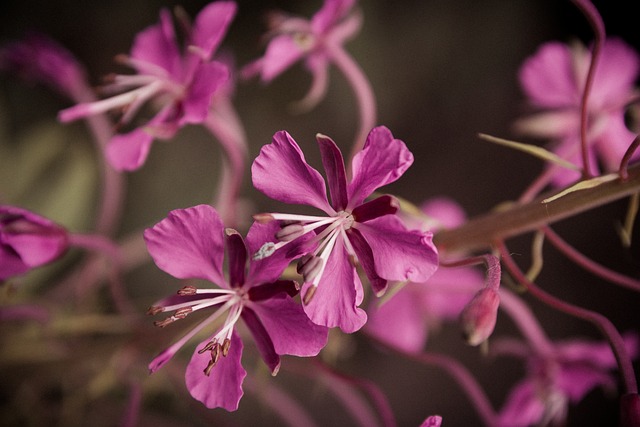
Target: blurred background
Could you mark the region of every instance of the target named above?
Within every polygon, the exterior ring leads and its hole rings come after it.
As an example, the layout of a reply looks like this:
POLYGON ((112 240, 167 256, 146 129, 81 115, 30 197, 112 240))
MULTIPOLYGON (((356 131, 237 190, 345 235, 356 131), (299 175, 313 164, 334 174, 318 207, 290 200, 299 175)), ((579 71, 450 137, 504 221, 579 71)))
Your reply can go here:
MULTIPOLYGON (((529 0, 410 0, 394 2, 369 0, 358 3, 365 19, 360 34, 346 46, 369 78, 378 102, 378 123, 386 126, 414 152, 415 162, 402 179, 385 189, 417 204, 432 197, 446 195, 459 203, 471 218, 487 212, 501 202, 516 198, 543 168, 540 162, 526 155, 479 140, 477 132, 518 140, 510 125, 528 111, 516 77, 520 64, 547 40, 591 42, 592 31, 570 1, 529 0)), ((263 401, 248 392, 236 413, 209 411, 189 398, 179 378, 190 349, 166 367, 175 374, 159 374, 147 379, 143 372, 149 358, 175 339, 178 328, 154 335, 156 340, 135 356, 100 360, 101 333, 61 344, 75 353, 73 357, 23 359, 19 355, 48 352, 46 341, 36 348, 5 351, 16 342, 1 337, 4 355, 0 362, 0 425, 117 425, 131 393, 125 386, 102 387, 109 391, 95 392, 97 372, 129 359, 145 386, 139 425, 278 425, 282 422, 263 401), (97 348, 83 348, 95 338, 97 348), (89 366, 79 360, 90 353, 89 366)), ((56 113, 71 104, 43 86, 27 84, 11 75, 0 74, 0 202, 19 205, 49 216, 73 231, 87 231, 91 226, 98 183, 95 152, 82 123, 57 124, 56 113)), ((46 34, 65 46, 85 65, 92 84, 99 85, 102 77, 114 71, 129 72, 113 61, 118 53, 127 53, 137 32, 157 22, 159 8, 181 5, 193 18, 207 1, 59 1, 5 0, 0 17, 0 45, 21 38, 31 30, 46 34)), ((336 69, 331 70, 328 96, 310 113, 291 115, 289 106, 305 94, 311 79, 303 67, 295 66, 266 87, 256 80, 238 83, 234 101, 247 133, 252 160, 276 131, 285 129, 298 141, 311 165, 320 166, 314 135, 319 132, 330 136, 346 151, 357 129, 357 109, 350 87, 336 69)), ((169 143, 156 143, 144 168, 128 175, 124 216, 116 235, 124 236, 160 221, 171 210, 209 202, 214 191, 220 167, 220 148, 205 130, 188 126, 169 143)), ((444 415, 446 427, 480 424, 468 399, 445 372, 384 353, 357 335, 335 337, 337 369, 375 382, 386 393, 400 426, 418 425, 428 414, 444 415)), ((640 297, 589 275, 549 248, 539 285, 560 298, 606 314, 621 331, 638 330, 640 297)), ((583 253, 616 270, 638 278, 640 270, 639 245, 623 249, 614 227, 625 218, 626 202, 618 202, 558 224, 556 230, 583 253)), ((276 9, 309 17, 320 7, 321 1, 240 1, 238 13, 222 46, 241 67, 264 52, 265 13, 276 9)), ((450 353, 463 362, 489 392, 494 407, 499 408, 509 390, 523 372, 521 361, 484 358, 478 349, 465 346, 456 325, 446 325, 428 341, 430 350, 450 353)), ((269 380, 294 392, 323 425, 348 425, 353 422, 327 389, 307 384, 308 379, 297 371, 315 368, 311 365, 291 360, 292 368, 269 380)), ((176 281, 147 263, 126 276, 127 291, 141 311, 176 288, 176 281)), ((640 33, 627 1, 595 1, 609 33, 640 49, 640 33)), ((569 412, 569 426, 609 425, 616 416, 616 400, 597 389, 569 412)), ((593 327, 527 299, 552 338, 582 337, 601 338, 593 327)), ((37 299, 51 292, 51 284, 64 275, 62 268, 48 268, 20 280, 20 286, 2 292, 6 301, 37 299)), ((251 187, 247 172, 242 193, 250 212, 269 211, 278 206, 251 187)), ((529 263, 530 237, 511 240, 510 247, 525 267, 529 263)), ((507 317, 500 315, 496 335, 518 333, 507 317)), ((40 342, 39 332, 29 331, 34 343, 40 342)), ((10 328, 0 324, 0 332, 7 335, 10 328)), ((136 336, 124 336, 127 346, 136 336)), ((77 253, 65 265, 78 261, 77 253)))

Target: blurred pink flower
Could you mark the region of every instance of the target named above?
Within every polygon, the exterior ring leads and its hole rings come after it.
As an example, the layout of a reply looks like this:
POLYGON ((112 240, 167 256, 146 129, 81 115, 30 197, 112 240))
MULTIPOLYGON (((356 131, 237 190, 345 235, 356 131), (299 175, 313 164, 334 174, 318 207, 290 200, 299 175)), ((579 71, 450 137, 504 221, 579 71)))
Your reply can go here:
MULTIPOLYGON (((580 136, 581 100, 592 54, 581 45, 569 46, 555 41, 541 45, 536 54, 526 60, 519 71, 520 83, 531 104, 542 111, 516 122, 516 129, 526 135, 552 139, 555 145, 552 151, 580 167, 580 136)), ((607 172, 617 170, 624 153, 636 136, 625 126, 625 110, 629 102, 639 94, 633 89, 640 70, 640 57, 632 48, 619 39, 610 39, 605 42, 597 64, 592 87, 588 100, 588 111, 587 136, 593 167, 597 167, 596 158, 607 172)), ((579 178, 579 172, 561 169, 554 176, 556 185, 566 185, 579 178)))
POLYGON ((129 123, 144 104, 152 100, 158 110, 151 119, 131 132, 114 136, 107 148, 106 156, 116 170, 136 170, 144 164, 154 138, 170 139, 183 125, 202 123, 207 116, 213 95, 229 79, 229 71, 223 63, 211 59, 222 40, 236 12, 236 3, 228 1, 218 1, 210 4, 201 11, 185 36, 185 46, 182 52, 177 42, 170 14, 167 10, 161 10, 159 23, 144 30, 137 35, 129 57, 123 57, 123 61, 138 72, 134 75, 117 75, 113 77, 113 82, 103 88, 104 92, 118 94, 100 101, 80 104, 59 112, 59 120, 66 122, 116 109, 123 110, 121 124, 129 123))
MULTIPOLYGON (((500 427, 524 427, 534 425, 562 425, 565 421, 569 404, 579 402, 595 387, 600 386, 615 390, 616 382, 610 371, 618 365, 608 343, 579 340, 572 340, 555 344, 552 354, 541 355, 533 351, 521 342, 510 342, 511 349, 518 349, 519 355, 527 359, 527 377, 513 387, 498 417, 500 427)), ((634 358, 638 355, 639 345, 638 335, 628 333, 624 338, 630 356, 634 358)), ((495 341, 492 347, 499 349, 501 345, 500 341, 495 341)))
POLYGON ((263 57, 249 64, 242 69, 242 74, 246 79, 259 74, 263 82, 269 82, 300 60, 304 60, 305 66, 312 74, 313 82, 307 98, 308 105, 313 105, 321 99, 325 92, 332 49, 343 44, 357 33, 361 25, 360 14, 350 13, 356 0, 325 0, 321 9, 309 20, 301 17, 288 15, 276 12, 271 14, 269 22, 271 28, 268 34, 270 40, 265 53, 263 57))
POLYGON ((67 230, 48 219, 21 208, 4 205, 0 205, 0 281, 14 276, 21 275, 32 269, 54 261, 65 253, 69 245, 67 230))

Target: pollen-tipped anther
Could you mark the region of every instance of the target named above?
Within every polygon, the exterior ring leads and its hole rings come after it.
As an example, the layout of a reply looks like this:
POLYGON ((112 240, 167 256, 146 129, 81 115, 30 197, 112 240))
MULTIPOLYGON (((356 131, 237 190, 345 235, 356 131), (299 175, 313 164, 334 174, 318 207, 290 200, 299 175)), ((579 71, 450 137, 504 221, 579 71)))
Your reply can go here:
POLYGON ((308 305, 311 301, 317 290, 317 286, 314 285, 314 286, 309 287, 303 298, 303 303, 304 305, 308 305))
POLYGON ((323 261, 320 257, 312 256, 304 262, 302 260, 299 262, 297 270, 302 275, 304 280, 306 283, 313 282, 316 277, 321 273, 323 265, 323 261))
POLYGON ((305 232, 303 225, 299 223, 293 223, 287 225, 283 227, 276 233, 275 237, 280 241, 284 241, 286 242, 294 240, 299 237, 303 235, 305 232))
POLYGON ((225 358, 228 355, 231 343, 230 339, 226 338, 224 339, 222 346, 222 354, 225 358))
POLYGON ((256 260, 260 260, 266 258, 270 256, 275 252, 276 248, 275 243, 273 242, 267 242, 253 255, 253 259, 256 260))
POLYGON ((267 213, 260 213, 262 214, 257 214, 253 215, 254 220, 259 223, 264 224, 268 223, 274 220, 274 218, 271 214, 267 213))
POLYGON ((177 294, 181 296, 186 296, 195 295, 197 290, 198 289, 194 286, 188 285, 177 291, 177 294))
POLYGON ((162 312, 165 310, 161 307, 157 306, 150 306, 146 313, 148 315, 154 315, 162 312))

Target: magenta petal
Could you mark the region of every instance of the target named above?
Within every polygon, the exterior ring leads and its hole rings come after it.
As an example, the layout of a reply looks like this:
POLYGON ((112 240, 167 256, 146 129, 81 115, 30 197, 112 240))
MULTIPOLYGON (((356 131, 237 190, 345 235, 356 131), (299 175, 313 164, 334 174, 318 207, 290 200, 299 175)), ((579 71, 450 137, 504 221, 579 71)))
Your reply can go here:
POLYGON ((356 229, 351 229, 348 236, 353 246, 358 258, 358 261, 362 267, 376 296, 381 296, 385 293, 388 286, 388 281, 379 276, 375 269, 375 261, 371 249, 366 241, 356 229))
POLYGON ((303 310, 302 306, 289 297, 272 298, 251 305, 252 309, 258 314, 264 327, 272 340, 276 353, 299 356, 316 356, 327 343, 328 333, 327 328, 312 323, 303 310))
POLYGON ((154 137, 142 129, 137 129, 129 133, 114 136, 107 145, 105 154, 110 165, 115 169, 119 171, 133 171, 139 169, 145 162, 148 156, 154 137))
POLYGON ((511 391, 498 417, 498 425, 502 427, 525 427, 535 425, 541 420, 545 412, 545 407, 543 402, 537 397, 535 384, 530 380, 525 380, 514 387, 511 391))
POLYGON ((0 244, 0 282, 11 277, 21 275, 30 270, 30 267, 25 264, 15 252, 8 247, 0 244))
POLYGON ((365 328, 367 332, 381 341, 408 352, 419 352, 423 350, 427 339, 428 332, 425 314, 420 299, 416 297, 416 292, 412 292, 405 288, 399 292, 379 307, 375 307, 369 311, 369 319, 365 328))
POLYGON ((243 347, 241 339, 233 332, 227 357, 221 355, 217 363, 213 368, 209 376, 205 375, 204 371, 211 359, 211 355, 208 351, 198 355, 198 350, 205 346, 208 340, 197 346, 186 369, 185 378, 187 388, 192 396, 209 408, 223 408, 229 411, 237 411, 243 392, 241 387, 246 373, 241 364, 241 358, 243 347))
POLYGON ((137 64, 150 63, 151 67, 144 67, 138 71, 144 74, 148 73, 156 75, 158 74, 153 66, 158 66, 167 71, 170 76, 179 80, 181 77, 181 56, 176 43, 172 20, 169 11, 163 9, 160 13, 160 22, 147 28, 138 34, 135 39, 131 51, 131 57, 139 61, 137 64))
POLYGON ((380 126, 371 130, 368 136, 363 150, 355 155, 352 162, 353 177, 348 189, 350 206, 354 207, 360 204, 378 188, 395 181, 413 164, 413 155, 402 141, 394 138, 388 128, 380 126))
MULTIPOLYGON (((356 273, 355 269, 351 264, 340 237, 336 244, 328 259, 327 264, 314 296, 310 302, 304 306, 304 310, 312 321, 316 324, 329 327, 340 327, 344 333, 351 333, 360 329, 366 323, 367 317, 366 313, 358 307, 362 300, 362 285, 356 273)), ((307 292, 309 285, 305 284, 302 295, 307 292)))
POLYGON ((225 229, 226 239, 227 260, 228 268, 228 273, 229 281, 232 287, 241 287, 245 282, 245 272, 247 257, 247 250, 243 238, 236 230, 230 229, 225 229))
POLYGON ((601 55, 596 71, 590 99, 591 107, 602 109, 607 107, 606 103, 623 105, 632 93, 633 89, 633 85, 638 76, 640 69, 640 58, 637 52, 623 41, 615 38, 606 41, 602 50, 601 55))
POLYGON ((209 4, 203 8, 197 16, 193 28, 191 43, 202 50, 202 55, 204 59, 208 59, 217 49, 222 39, 225 35, 235 15, 237 8, 236 3, 232 1, 217 1, 209 4))
POLYGON ((273 38, 270 42, 267 48, 264 56, 260 59, 258 63, 261 70, 261 79, 265 82, 269 82, 279 75, 302 57, 304 53, 300 46, 288 35, 282 35, 273 38))
POLYGON ((187 97, 183 100, 183 111, 178 125, 183 125, 187 123, 196 124, 203 122, 207 118, 212 97, 218 88, 222 86, 229 78, 229 72, 227 68, 224 64, 216 62, 200 64, 197 68, 190 85, 187 97))
POLYGON ((168 217, 151 228, 145 230, 144 237, 150 254, 159 268, 177 278, 183 279, 190 278, 200 278, 208 280, 222 287, 228 287, 222 271, 224 251, 224 228, 221 220, 215 209, 208 205, 201 205, 185 209, 175 210, 169 213, 168 217))
POLYGON ((375 269, 379 276, 385 279, 401 281, 408 280, 419 283, 425 282, 436 271, 438 264, 437 250, 432 242, 431 232, 408 231, 404 228, 400 220, 395 216, 387 215, 367 222, 363 224, 357 222, 357 228, 369 245, 372 251, 375 263, 375 269))
POLYGON ((7 234, 3 236, 1 240, 17 252, 23 262, 30 267, 37 267, 50 262, 58 258, 68 248, 67 235, 61 230, 55 233, 55 230, 46 230, 37 234, 25 233, 7 234))
POLYGON ((286 203, 308 205, 316 207, 330 214, 335 212, 328 203, 324 180, 318 171, 307 164, 303 153, 299 146, 285 130, 275 133, 271 144, 263 146, 252 166, 252 177, 254 186, 268 196, 272 198, 286 203))
POLYGON ((276 375, 280 367, 280 358, 274 347, 274 345, 268 332, 262 323, 261 320, 251 308, 247 307, 246 306, 241 315, 243 320, 247 326, 251 333, 257 346, 263 360, 270 370, 272 375, 276 375))
POLYGON ((614 380, 612 375, 605 370, 597 369, 586 362, 582 364, 570 364, 564 365, 560 371, 556 380, 559 388, 568 395, 572 402, 579 402, 589 391, 598 386, 608 387, 610 389, 615 389, 616 382, 614 380))
POLYGON ((321 9, 312 17, 311 24, 314 32, 320 34, 325 32, 335 25, 343 17, 350 11, 356 0, 325 0, 325 1, 321 9))
POLYGON ((320 148, 323 165, 325 170, 333 207, 337 212, 345 209, 348 203, 347 194, 347 188, 346 173, 342 154, 333 140, 326 136, 318 134, 316 138, 320 148))
POLYGON ((572 54, 568 46, 562 43, 553 42, 542 45, 534 55, 525 61, 519 72, 519 80, 525 92, 535 105, 542 107, 555 108, 579 105, 580 97, 575 78, 575 72, 573 66, 572 54))
MULTIPOLYGON (((289 248, 285 247, 276 251, 269 257, 258 260, 250 260, 249 271, 246 282, 246 286, 251 286, 266 283, 270 283, 276 281, 293 258, 289 256, 289 248)), ((266 224, 253 223, 247 234, 246 243, 250 256, 254 255, 266 242, 276 242, 275 234, 280 228, 278 221, 272 221, 266 224)), ((308 237, 301 237, 306 241, 308 237)))

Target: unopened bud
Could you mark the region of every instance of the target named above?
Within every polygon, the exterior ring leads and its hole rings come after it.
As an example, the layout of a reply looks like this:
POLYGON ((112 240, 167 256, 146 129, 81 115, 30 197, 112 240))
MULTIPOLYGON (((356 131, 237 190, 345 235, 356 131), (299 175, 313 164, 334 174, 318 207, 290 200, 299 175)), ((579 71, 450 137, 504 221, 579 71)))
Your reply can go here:
POLYGON ((476 293, 476 294, 463 310, 460 316, 464 337, 469 345, 476 346, 485 341, 493 333, 497 318, 497 313, 500 301, 499 294, 495 289, 489 288, 484 288, 476 293))

